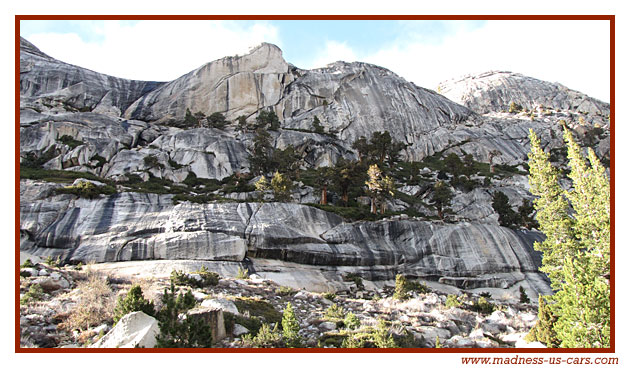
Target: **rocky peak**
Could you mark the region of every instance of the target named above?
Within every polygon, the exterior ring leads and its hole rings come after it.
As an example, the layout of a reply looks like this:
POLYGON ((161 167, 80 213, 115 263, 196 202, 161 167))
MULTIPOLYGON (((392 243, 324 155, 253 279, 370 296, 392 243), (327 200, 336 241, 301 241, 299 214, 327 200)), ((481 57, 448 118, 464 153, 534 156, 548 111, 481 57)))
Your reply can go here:
POLYGON ((20 49, 21 53, 38 56, 44 58, 48 59, 52 59, 51 57, 44 53, 31 43, 22 37, 20 37, 20 49))
POLYGON ((539 108, 596 114, 606 116, 610 113, 610 105, 606 103, 588 96, 582 93, 568 88, 558 83, 547 82, 520 74, 507 71, 490 71, 484 73, 466 76, 445 81, 439 84, 438 89, 440 93, 452 100, 482 114, 493 112, 508 111, 511 101, 529 110, 533 110, 539 108))

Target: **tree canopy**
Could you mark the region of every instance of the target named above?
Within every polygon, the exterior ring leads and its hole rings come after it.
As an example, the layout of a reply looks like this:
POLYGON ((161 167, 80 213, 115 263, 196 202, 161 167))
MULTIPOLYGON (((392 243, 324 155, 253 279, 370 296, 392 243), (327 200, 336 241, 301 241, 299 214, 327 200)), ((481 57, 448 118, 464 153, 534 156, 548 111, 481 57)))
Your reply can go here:
POLYGON ((531 152, 529 156, 529 181, 532 194, 538 197, 534 200, 539 228, 546 236, 545 241, 535 243, 534 248, 544 254, 541 271, 547 273, 555 294, 549 298, 549 305, 556 319, 552 326, 560 347, 583 348, 609 347, 610 343, 610 288, 607 281, 610 271, 610 197, 609 180, 604 169, 592 149, 588 149, 588 162, 582 154, 582 150, 575 141, 569 130, 565 127, 564 137, 567 145, 570 171, 568 176, 572 183, 571 189, 565 190, 559 184, 560 171, 549 162, 549 154, 544 152, 538 137, 530 129, 531 152))

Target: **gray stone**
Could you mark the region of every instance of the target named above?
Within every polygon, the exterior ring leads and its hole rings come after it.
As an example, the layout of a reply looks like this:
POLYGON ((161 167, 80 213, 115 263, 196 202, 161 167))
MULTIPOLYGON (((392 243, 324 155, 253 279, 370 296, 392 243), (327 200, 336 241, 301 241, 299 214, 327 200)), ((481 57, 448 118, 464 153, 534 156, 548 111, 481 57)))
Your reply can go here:
POLYGON ((319 324, 319 328, 325 331, 330 331, 338 329, 336 324, 337 323, 326 321, 319 324))
POLYGON ((187 312, 186 317, 188 319, 192 319, 196 323, 209 325, 211 329, 213 343, 216 343, 226 337, 225 323, 224 322, 223 311, 224 310, 212 307, 201 307, 187 312))
POLYGON ((234 324, 234 327, 232 333, 233 335, 238 337, 239 336, 249 333, 249 330, 243 326, 239 324, 234 324))
POLYGON ((156 337, 159 333, 158 321, 154 318, 145 314, 144 312, 132 312, 122 317, 114 327, 105 336, 89 347, 96 348, 133 348, 138 347, 151 348, 155 347, 156 341, 156 337))
POLYGON ((232 313, 236 315, 240 314, 235 304, 231 301, 226 299, 218 298, 208 299, 204 300, 201 304, 202 307, 206 307, 223 310, 223 311, 232 313))

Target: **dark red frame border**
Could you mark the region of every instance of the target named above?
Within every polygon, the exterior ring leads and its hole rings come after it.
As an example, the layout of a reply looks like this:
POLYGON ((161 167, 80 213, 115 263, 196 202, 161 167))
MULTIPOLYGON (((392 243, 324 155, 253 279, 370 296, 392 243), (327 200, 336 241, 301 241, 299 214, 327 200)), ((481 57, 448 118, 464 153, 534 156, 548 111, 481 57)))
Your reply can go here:
POLYGON ((615 353, 615 279, 615 104, 615 15, 15 15, 15 158, 15 259, 15 353, 101 353, 105 352, 122 353, 467 353, 615 353), (312 348, 288 349, 284 348, 270 349, 259 349, 251 348, 243 349, 221 348, 203 349, 177 348, 143 349, 95 349, 73 348, 64 349, 46 348, 20 348, 20 287, 19 283, 20 245, 19 219, 20 215, 20 168, 20 136, 19 132, 20 122, 20 20, 608 20, 610 24, 610 117, 611 127, 610 136, 611 232, 611 242, 610 255, 611 259, 610 282, 611 292, 610 296, 611 308, 611 347, 599 349, 585 348, 572 349, 520 348, 499 348, 495 349, 463 348, 436 349, 418 348, 383 349, 334 349, 312 348))

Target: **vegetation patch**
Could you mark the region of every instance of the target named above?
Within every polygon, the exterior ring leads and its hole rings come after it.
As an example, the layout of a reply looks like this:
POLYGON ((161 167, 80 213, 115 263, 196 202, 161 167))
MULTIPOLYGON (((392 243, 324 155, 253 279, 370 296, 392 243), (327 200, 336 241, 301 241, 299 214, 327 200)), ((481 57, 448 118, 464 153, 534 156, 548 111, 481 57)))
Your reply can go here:
POLYGON ((245 314, 247 313, 251 316, 259 317, 266 323, 272 324, 273 323, 280 323, 282 319, 282 314, 273 307, 273 305, 259 298, 243 297, 234 297, 230 298, 234 303, 241 314, 245 314))

